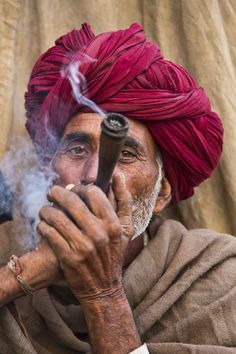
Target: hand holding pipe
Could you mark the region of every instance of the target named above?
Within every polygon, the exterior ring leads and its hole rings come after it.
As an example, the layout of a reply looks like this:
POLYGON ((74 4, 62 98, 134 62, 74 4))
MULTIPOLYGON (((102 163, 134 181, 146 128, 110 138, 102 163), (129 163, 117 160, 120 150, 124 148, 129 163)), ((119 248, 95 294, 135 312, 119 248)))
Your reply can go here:
POLYGON ((119 158, 121 150, 125 141, 127 134, 129 128, 127 119, 123 115, 116 113, 109 113, 106 118, 102 121, 101 126, 102 131, 100 139, 99 158, 98 174, 96 179, 95 184, 102 189, 104 193, 107 193, 110 181, 116 164, 119 158))

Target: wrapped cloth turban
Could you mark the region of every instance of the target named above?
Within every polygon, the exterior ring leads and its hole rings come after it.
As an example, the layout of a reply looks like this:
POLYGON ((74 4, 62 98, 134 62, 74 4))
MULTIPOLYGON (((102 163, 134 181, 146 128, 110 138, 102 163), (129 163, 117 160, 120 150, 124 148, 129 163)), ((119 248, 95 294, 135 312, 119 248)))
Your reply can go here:
POLYGON ((220 120, 216 113, 212 112, 210 102, 203 89, 197 86, 194 80, 183 67, 164 59, 157 45, 148 41, 140 24, 134 24, 128 29, 105 33, 95 36, 88 24, 83 24, 81 30, 74 30, 58 39, 52 47, 38 59, 32 71, 25 97, 25 102, 27 121, 26 126, 39 154, 52 154, 55 148, 55 144, 62 135, 66 125, 73 115, 80 111, 89 111, 82 101, 77 101, 72 91, 70 79, 72 65, 81 71, 77 77, 80 81, 80 89, 82 94, 94 102, 104 111, 121 113, 130 118, 136 119, 145 123, 161 151, 165 173, 172 187, 173 199, 175 203, 192 195, 194 187, 210 176, 218 162, 222 151, 223 135, 223 128, 220 120))

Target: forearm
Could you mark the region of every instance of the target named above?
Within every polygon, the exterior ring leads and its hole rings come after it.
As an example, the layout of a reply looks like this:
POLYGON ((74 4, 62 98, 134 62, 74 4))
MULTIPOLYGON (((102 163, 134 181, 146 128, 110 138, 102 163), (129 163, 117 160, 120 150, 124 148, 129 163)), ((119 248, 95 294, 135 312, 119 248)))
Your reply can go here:
MULTIPOLYGON (((49 248, 42 244, 40 244, 38 248, 31 252, 27 253, 20 258, 20 263, 22 271, 21 275, 24 280, 27 284, 30 284, 33 288, 38 289, 46 287, 54 282, 60 278, 58 265, 57 260, 53 253, 49 248)), ((0 270, 0 307, 21 296, 25 294, 18 282, 11 271, 7 266, 3 266, 0 270)))
POLYGON ((89 335, 92 348, 94 354, 125 354, 130 352, 140 346, 141 342, 139 336, 133 317, 132 312, 126 297, 123 291, 119 291, 109 296, 105 296, 96 301, 86 301, 84 304, 83 299, 81 302, 84 310, 89 332, 89 335))

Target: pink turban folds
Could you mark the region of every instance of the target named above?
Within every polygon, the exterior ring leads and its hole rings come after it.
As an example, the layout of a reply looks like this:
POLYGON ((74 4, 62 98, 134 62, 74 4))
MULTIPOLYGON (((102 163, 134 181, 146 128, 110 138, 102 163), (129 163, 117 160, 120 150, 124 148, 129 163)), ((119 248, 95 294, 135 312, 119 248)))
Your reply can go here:
POLYGON ((162 154, 163 162, 166 175, 172 187, 173 197, 173 202, 190 197, 193 193, 193 188, 210 176, 217 164, 221 154, 223 139, 223 127, 217 114, 211 111, 210 102, 203 89, 198 87, 190 75, 181 66, 164 59, 157 45, 148 41, 140 25, 134 24, 128 29, 105 33, 95 36, 88 24, 83 24, 81 30, 74 30, 58 39, 53 47, 40 57, 33 68, 25 97, 25 101, 27 121, 26 126, 38 152, 44 154, 52 154, 55 148, 55 143, 61 136, 67 123, 76 112, 89 110, 74 98, 69 78, 69 69, 72 63, 80 63, 79 70, 86 80, 86 85, 81 85, 80 89, 82 94, 97 104, 102 110, 122 113, 128 117, 142 121, 147 125, 162 154))

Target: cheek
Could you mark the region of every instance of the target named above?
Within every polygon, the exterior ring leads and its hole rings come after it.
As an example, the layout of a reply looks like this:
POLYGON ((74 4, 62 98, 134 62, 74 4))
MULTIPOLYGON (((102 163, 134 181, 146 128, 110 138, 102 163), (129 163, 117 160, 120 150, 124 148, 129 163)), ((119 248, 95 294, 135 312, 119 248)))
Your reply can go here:
POLYGON ((142 197, 150 194, 153 190, 154 186, 155 186, 158 175, 158 170, 157 166, 153 165, 149 166, 149 164, 139 164, 135 166, 131 165, 123 166, 121 168, 117 168, 117 171, 124 173, 126 182, 126 185, 133 198, 136 197, 142 197))
POLYGON ((78 184, 80 183, 82 167, 81 164, 76 164, 70 160, 65 157, 60 157, 56 156, 52 161, 52 169, 58 174, 58 178, 56 182, 57 183, 61 185, 74 184, 78 184))

